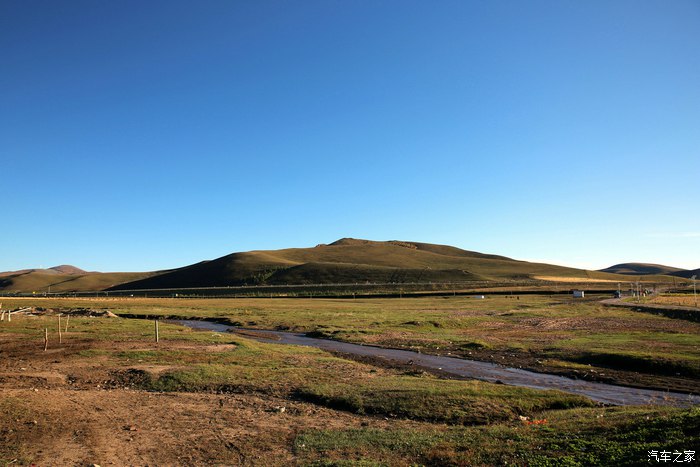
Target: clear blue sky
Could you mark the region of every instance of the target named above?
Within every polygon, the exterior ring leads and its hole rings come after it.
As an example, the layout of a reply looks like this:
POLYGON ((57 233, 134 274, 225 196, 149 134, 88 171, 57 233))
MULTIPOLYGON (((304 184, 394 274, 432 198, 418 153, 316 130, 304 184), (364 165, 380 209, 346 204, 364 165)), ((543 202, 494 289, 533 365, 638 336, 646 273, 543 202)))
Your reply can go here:
POLYGON ((91 270, 145 270, 176 267, 238 251, 312 246, 347 236, 380 240, 398 239, 450 244, 467 249, 597 269, 622 261, 654 262, 689 268, 700 268, 700 2, 694 0, 498 1, 331 1, 67 1, 0 0, 0 271, 67 263, 91 270))

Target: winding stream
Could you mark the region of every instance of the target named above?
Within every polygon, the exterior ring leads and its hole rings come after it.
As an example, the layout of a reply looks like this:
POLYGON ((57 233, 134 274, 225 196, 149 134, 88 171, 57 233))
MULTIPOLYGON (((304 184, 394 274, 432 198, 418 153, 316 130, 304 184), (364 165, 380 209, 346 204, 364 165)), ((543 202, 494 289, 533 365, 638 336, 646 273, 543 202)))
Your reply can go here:
POLYGON ((505 384, 536 389, 554 389, 570 393, 586 396, 592 400, 611 405, 670 405, 687 407, 700 404, 700 396, 592 382, 502 366, 496 364, 452 357, 428 355, 406 350, 391 349, 309 337, 301 333, 260 330, 247 330, 228 325, 206 321, 190 320, 173 320, 172 323, 179 324, 195 329, 223 332, 246 332, 245 337, 264 342, 294 345, 301 345, 362 356, 377 357, 388 359, 403 363, 412 363, 419 366, 440 370, 460 376, 494 383, 499 382, 505 384), (253 331, 255 335, 248 334, 253 331))

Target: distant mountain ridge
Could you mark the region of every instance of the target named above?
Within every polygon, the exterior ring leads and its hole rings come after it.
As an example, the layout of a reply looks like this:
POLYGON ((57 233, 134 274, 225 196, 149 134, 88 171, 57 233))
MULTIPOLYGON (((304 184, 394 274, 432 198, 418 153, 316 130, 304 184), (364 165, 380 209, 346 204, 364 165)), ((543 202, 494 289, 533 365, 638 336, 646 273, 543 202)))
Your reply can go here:
POLYGON ((70 265, 61 265, 48 268, 62 274, 87 274, 88 272, 77 267, 70 265))
POLYGON ((667 275, 686 278, 690 278, 694 275, 700 275, 700 269, 690 270, 674 267, 648 263, 620 263, 598 271, 602 272, 629 275, 667 275))
POLYGON ((607 272, 621 274, 637 275, 658 274, 671 274, 686 271, 683 269, 669 266, 647 263, 621 263, 599 270, 602 272, 607 272))
POLYGON ((86 271, 71 265, 61 265, 43 269, 37 268, 20 270, 14 271, 0 272, 0 277, 12 275, 22 274, 26 274, 36 272, 48 274, 85 274, 89 273, 86 271))
POLYGON ((44 269, 37 268, 14 271, 0 272, 0 291, 11 292, 30 293, 88 291, 102 290, 123 282, 128 282, 158 273, 156 272, 136 273, 122 272, 112 273, 90 272, 71 265, 60 265, 44 269))

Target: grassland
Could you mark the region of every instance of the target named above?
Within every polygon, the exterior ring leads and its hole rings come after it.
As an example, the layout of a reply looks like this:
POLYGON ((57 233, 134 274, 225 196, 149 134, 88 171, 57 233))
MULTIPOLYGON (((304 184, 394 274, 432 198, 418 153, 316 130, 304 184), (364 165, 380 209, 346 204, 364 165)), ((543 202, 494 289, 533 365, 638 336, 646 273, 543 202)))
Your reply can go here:
POLYGON ((349 342, 415 350, 426 353, 459 356, 582 378, 637 386, 686 391, 696 391, 700 374, 700 324, 600 305, 596 298, 580 301, 561 296, 496 296, 482 300, 466 297, 434 297, 402 299, 235 299, 116 299, 42 300, 35 302, 30 299, 3 300, 6 306, 22 306, 27 303, 42 303, 46 306, 87 306, 108 309, 118 314, 217 319, 247 328, 293 330, 349 342))
MULTIPOLYGON (((348 360, 317 349, 260 343, 238 335, 195 331, 161 322, 159 343, 154 343, 152 321, 72 317, 62 344, 57 344, 57 318, 16 315, 10 323, 0 322, 0 384, 4 397, 0 403, 0 462, 20 464, 115 464, 262 465, 495 465, 635 465, 647 460, 647 449, 695 450, 700 444, 700 411, 644 407, 613 408, 597 406, 583 398, 553 391, 537 391, 475 381, 446 380, 427 373, 348 360), (50 329, 49 351, 43 353, 43 329, 50 329)), ((462 297, 358 300, 277 299, 213 300, 173 299, 2 299, 4 309, 28 306, 107 309, 120 314, 216 318, 254 328, 287 328, 358 342, 472 356, 512 364, 541 360, 540 370, 550 370, 634 374, 627 366, 648 362, 642 375, 658 383, 676 378, 676 385, 697 388, 698 325, 662 317, 603 307, 592 301, 575 302, 558 296, 476 299, 462 297), (688 374, 667 376, 669 365, 688 374), (611 356, 621 359, 610 368, 611 356)))

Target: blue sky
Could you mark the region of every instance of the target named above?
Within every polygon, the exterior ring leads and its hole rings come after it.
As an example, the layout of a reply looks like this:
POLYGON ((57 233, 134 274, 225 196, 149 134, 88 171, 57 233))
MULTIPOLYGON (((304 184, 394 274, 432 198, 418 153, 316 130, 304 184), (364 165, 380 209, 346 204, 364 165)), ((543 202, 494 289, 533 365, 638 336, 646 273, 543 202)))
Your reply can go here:
POLYGON ((25 1, 0 1, 0 180, 3 196, 0 236, 0 271, 69 263, 90 270, 147 270, 176 267, 238 251, 311 246, 349 236, 379 240, 399 239, 449 244, 471 250, 595 269, 625 261, 653 262, 688 268, 700 267, 700 11, 698 1, 347 1, 25 1))

